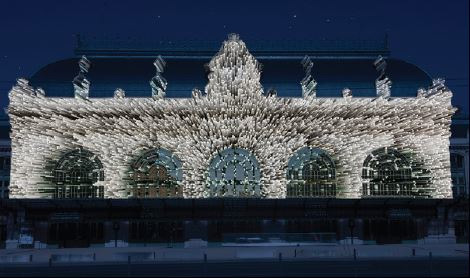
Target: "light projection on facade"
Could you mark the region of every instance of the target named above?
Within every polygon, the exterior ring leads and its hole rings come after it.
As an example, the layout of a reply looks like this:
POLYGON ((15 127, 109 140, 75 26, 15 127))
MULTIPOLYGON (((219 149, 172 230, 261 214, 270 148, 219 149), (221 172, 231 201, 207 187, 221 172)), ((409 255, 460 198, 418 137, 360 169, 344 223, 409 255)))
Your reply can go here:
POLYGON ((432 187, 430 187, 431 181, 431 177, 426 169, 421 167, 423 165, 413 158, 411 153, 402 153, 397 150, 385 147, 374 151, 364 160, 362 179, 363 177, 363 196, 431 196, 432 187))
MULTIPOLYGON (((12 127, 12 157, 10 198, 54 198, 54 194, 44 189, 56 187, 53 170, 45 165, 59 161, 64 153, 82 148, 96 155, 102 165, 103 179, 92 186, 103 186, 103 198, 175 197, 196 198, 239 196, 267 198, 304 197, 324 197, 351 198, 392 196, 448 198, 452 197, 449 154, 450 123, 454 109, 450 102, 452 94, 439 78, 429 88, 420 90, 416 98, 397 98, 389 95, 391 83, 382 73, 385 64, 379 60, 376 66, 381 74, 377 84, 377 98, 354 98, 354 90, 344 89, 336 99, 315 97, 312 90, 302 98, 282 98, 273 93, 265 93, 260 81, 260 65, 237 35, 232 34, 222 45, 220 50, 209 63, 209 82, 204 90, 193 90, 192 98, 180 99, 166 98, 164 92, 166 82, 162 76, 164 63, 157 58, 157 79, 149 89, 149 98, 129 98, 119 89, 114 98, 50 98, 43 90, 31 87, 26 79, 20 79, 9 93, 10 103, 8 110, 12 127), (312 150, 303 156, 301 150, 312 150)), ((308 73, 315 73, 307 59, 304 64, 308 73)))
POLYGON ((162 74, 164 71, 166 64, 166 63, 161 56, 158 56, 156 60, 154 61, 154 65, 156 69, 156 73, 154 77, 150 80, 150 85, 152 89, 152 98, 156 100, 164 97, 167 86, 168 83, 162 74))
MULTIPOLYGON (((53 187, 48 189, 52 192, 54 198, 103 198, 104 194, 103 185, 98 185, 97 181, 104 181, 104 173, 102 164, 95 154, 80 148, 66 153, 62 156, 53 169, 53 187)), ((48 193, 45 187, 45 193, 48 193)))
POLYGON ((83 55, 79 62, 79 71, 78 75, 74 78, 73 82, 74 91, 76 99, 77 98, 88 99, 89 95, 90 82, 85 76, 85 75, 88 71, 90 67, 90 61, 84 56, 83 55))
POLYGON ((129 174, 129 189, 128 194, 133 197, 183 197, 181 184, 182 174, 181 163, 179 159, 166 149, 156 149, 154 150, 147 151, 136 160, 131 166, 131 170, 129 174))
POLYGON ((317 83, 312 76, 312 71, 313 65, 314 65, 309 56, 305 56, 301 63, 304 68, 305 72, 305 76, 300 83, 301 84, 302 92, 303 97, 316 97, 316 91, 317 83))
POLYGON ((301 149, 289 160, 287 174, 288 183, 287 186, 287 197, 336 197, 336 178, 335 165, 333 161, 326 152, 316 148, 310 148, 306 147, 301 149))
POLYGON ((377 95, 383 97, 387 98, 391 96, 391 87, 392 83, 390 79, 386 76, 386 70, 387 64, 385 60, 382 56, 379 56, 374 62, 374 66, 379 74, 378 78, 376 80, 377 95))
POLYGON ((217 154, 212 160, 209 167, 208 183, 209 187, 210 197, 260 197, 260 172, 258 163, 255 157, 247 151, 239 148, 228 148, 217 154))

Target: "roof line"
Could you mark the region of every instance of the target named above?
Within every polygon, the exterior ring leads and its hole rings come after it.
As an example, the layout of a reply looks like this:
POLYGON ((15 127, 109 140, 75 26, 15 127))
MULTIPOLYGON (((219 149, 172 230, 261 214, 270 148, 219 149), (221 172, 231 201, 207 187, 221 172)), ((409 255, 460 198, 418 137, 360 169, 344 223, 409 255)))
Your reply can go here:
MULTIPOLYGON (((117 38, 100 38, 77 35, 77 45, 75 49, 75 55, 100 56, 120 56, 133 57, 148 56, 153 57, 158 55, 167 56, 182 56, 213 57, 219 50, 221 45, 221 41, 215 40, 210 41, 206 40, 178 40, 174 41, 168 40, 137 40, 117 38)), ((280 41, 260 40, 244 40, 253 55, 258 56, 303 56, 307 55, 320 57, 327 56, 341 57, 342 56, 366 56, 377 57, 378 55, 389 56, 390 52, 388 44, 388 37, 386 34, 383 39, 365 40, 284 40, 280 41)))
MULTIPOLYGON (((161 51, 159 54, 155 53, 154 55, 117 55, 103 54, 84 52, 76 52, 76 59, 84 55, 90 58, 138 58, 136 59, 143 58, 141 59, 155 58, 159 55, 166 59, 173 59, 196 60, 201 60, 199 59, 210 60, 214 55, 192 55, 188 54, 187 56, 181 55, 162 54, 161 51)), ((257 55, 256 53, 252 53, 255 58, 259 59, 288 60, 297 59, 301 60, 307 55, 314 59, 376 59, 378 55, 334 55, 330 54, 322 56, 314 54, 294 55, 281 55, 277 54, 269 55, 264 54, 262 55, 257 55)), ((381 54, 384 58, 388 58, 388 53, 381 54)))

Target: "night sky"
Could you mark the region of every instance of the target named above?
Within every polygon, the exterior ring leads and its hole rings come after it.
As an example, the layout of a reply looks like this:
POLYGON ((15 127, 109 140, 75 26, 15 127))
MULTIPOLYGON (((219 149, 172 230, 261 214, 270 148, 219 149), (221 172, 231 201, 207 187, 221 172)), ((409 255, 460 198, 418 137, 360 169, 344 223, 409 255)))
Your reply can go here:
POLYGON ((128 37, 159 40, 178 40, 195 39, 224 40, 227 34, 232 32, 239 33, 242 39, 264 39, 275 41, 294 39, 298 40, 333 39, 371 39, 382 38, 387 32, 392 56, 416 64, 433 77, 444 77, 454 94, 453 103, 462 108, 464 114, 468 114, 469 90, 468 86, 469 66, 469 31, 468 0, 378 1, 341 1, 337 0, 319 1, 190 1, 80 1, 0 1, 0 96, 1 106, 6 108, 8 91, 18 77, 29 77, 46 64, 62 59, 72 57, 76 34, 80 33, 100 37, 128 37))

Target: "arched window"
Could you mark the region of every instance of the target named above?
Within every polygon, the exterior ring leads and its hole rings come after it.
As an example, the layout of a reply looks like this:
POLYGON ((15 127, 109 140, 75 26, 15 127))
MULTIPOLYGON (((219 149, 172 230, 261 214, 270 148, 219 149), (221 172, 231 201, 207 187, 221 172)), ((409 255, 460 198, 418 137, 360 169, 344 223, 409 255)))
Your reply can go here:
POLYGON ((65 153, 57 163, 53 171, 53 179, 55 186, 53 194, 53 198, 104 198, 104 189, 102 185, 98 186, 94 184, 99 181, 104 181, 104 176, 103 165, 96 155, 89 151, 81 149, 75 150, 65 153))
POLYGON ((178 157, 167 150, 161 148, 148 151, 142 155, 135 161, 131 164, 130 179, 130 187, 128 193, 130 196, 138 198, 153 198, 176 197, 183 197, 183 189, 180 183, 182 179, 182 164, 178 157))
POLYGON ((422 167, 419 163, 412 161, 409 153, 402 153, 395 149, 385 147, 373 151, 366 159, 363 164, 362 176, 363 182, 363 196, 402 196, 427 196, 429 192, 430 177, 428 171, 422 167))
POLYGON ((329 155, 322 149, 305 147, 298 151, 289 159, 287 173, 287 178, 288 182, 287 187, 287 197, 332 197, 336 196, 336 181, 335 164, 329 155))
POLYGON ((246 150, 238 148, 227 148, 221 152, 217 153, 210 163, 208 174, 208 185, 211 197, 260 197, 260 172, 258 163, 256 159, 251 153, 246 150))

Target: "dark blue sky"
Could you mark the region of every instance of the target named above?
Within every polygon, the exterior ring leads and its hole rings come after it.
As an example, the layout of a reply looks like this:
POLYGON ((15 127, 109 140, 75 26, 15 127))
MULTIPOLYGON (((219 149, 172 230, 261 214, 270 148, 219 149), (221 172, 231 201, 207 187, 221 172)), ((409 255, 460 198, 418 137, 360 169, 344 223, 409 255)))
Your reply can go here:
POLYGON ((433 77, 443 77, 447 79, 447 84, 454 92, 454 102, 468 114, 469 34, 468 0, 376 1, 341 1, 337 0, 319 1, 173 1, 0 1, 0 99, 2 108, 7 104, 7 94, 17 77, 28 77, 45 65, 60 59, 72 57, 75 44, 75 34, 82 33, 99 36, 130 36, 136 38, 172 39, 178 40, 195 39, 223 40, 229 32, 239 33, 241 37, 273 40, 304 39, 374 39, 388 33, 392 56, 411 62, 419 66, 433 77))

